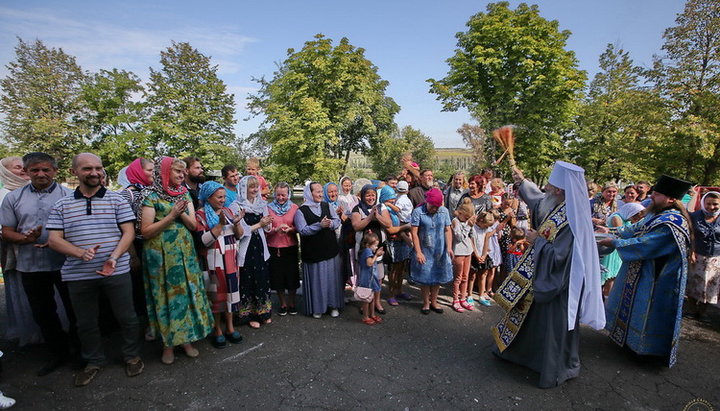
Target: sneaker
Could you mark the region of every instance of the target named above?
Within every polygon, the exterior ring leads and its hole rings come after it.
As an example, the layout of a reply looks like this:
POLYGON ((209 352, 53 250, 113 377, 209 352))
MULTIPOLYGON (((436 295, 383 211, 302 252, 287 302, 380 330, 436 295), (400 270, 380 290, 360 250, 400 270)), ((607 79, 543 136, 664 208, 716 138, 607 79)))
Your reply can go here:
POLYGON ((465 312, 465 310, 462 306, 460 302, 456 300, 456 301, 453 302, 452 307, 456 312, 461 313, 465 312))
POLYGON ((1 391, 0 394, 0 409, 7 409, 13 406, 16 402, 16 400, 12 398, 5 396, 1 391))
POLYGON ((338 309, 333 308, 331 311, 330 316, 333 318, 335 318, 339 316, 339 314, 340 314, 338 309))
POLYGON ((282 306, 278 309, 278 315, 283 316, 284 316, 288 314, 288 309, 286 308, 288 307, 282 306))
POLYGON ((290 315, 297 315, 298 313, 297 309, 295 306, 291 306, 287 308, 290 315))
POLYGON ((484 298, 480 298, 479 301, 480 304, 486 306, 491 306, 492 304, 489 300, 484 298))
POLYGON ((133 377, 138 375, 142 373, 144 369, 144 363, 140 357, 136 357, 126 362, 126 366, 125 370, 128 377, 133 377))
POLYGON ((94 378, 99 371, 100 367, 93 365, 88 365, 80 372, 76 375, 75 380, 75 386, 80 387, 88 385, 94 378))
POLYGON ((318 319, 320 319, 322 315, 323 314, 318 313, 317 314, 313 314, 313 318, 318 319))

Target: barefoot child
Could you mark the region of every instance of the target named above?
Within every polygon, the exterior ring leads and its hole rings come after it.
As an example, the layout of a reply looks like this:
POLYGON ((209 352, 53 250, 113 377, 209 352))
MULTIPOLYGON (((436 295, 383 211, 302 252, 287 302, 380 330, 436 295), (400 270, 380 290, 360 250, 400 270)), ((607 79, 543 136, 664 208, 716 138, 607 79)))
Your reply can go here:
POLYGON ((363 236, 358 254, 359 270, 358 286, 372 289, 373 293, 373 300, 369 302, 364 302, 362 307, 363 317, 362 322, 368 325, 373 325, 383 322, 382 318, 375 314, 375 306, 379 303, 381 287, 377 273, 377 259, 384 254, 384 249, 379 247, 379 239, 377 235, 372 232, 368 231, 363 236))
POLYGON ((474 208, 471 203, 462 203, 455 212, 456 216, 451 223, 453 235, 453 251, 454 255, 453 262, 454 277, 453 288, 453 302, 452 307, 455 311, 460 313, 466 310, 473 310, 473 306, 466 301, 467 296, 468 280, 471 260, 473 253, 478 253, 475 249, 475 242, 473 239, 473 226, 475 219, 474 208))

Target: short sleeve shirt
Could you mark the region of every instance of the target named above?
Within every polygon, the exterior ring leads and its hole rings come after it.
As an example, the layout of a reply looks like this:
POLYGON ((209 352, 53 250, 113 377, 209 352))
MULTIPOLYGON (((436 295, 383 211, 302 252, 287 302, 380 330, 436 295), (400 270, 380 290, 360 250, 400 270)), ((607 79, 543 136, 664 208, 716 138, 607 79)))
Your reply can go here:
MULTIPOLYGON (((73 245, 85 249, 100 245, 93 260, 88 261, 72 256, 67 256, 61 271, 63 281, 76 281, 103 278, 95 272, 102 269, 105 262, 116 247, 122 236, 119 225, 128 222, 133 222, 135 218, 130 206, 124 198, 118 194, 101 187, 97 193, 88 199, 78 190, 56 202, 49 215, 47 226, 48 230, 64 230, 64 238, 73 245)), ((126 252, 118 259, 114 275, 121 275, 129 272, 129 254, 126 252)))

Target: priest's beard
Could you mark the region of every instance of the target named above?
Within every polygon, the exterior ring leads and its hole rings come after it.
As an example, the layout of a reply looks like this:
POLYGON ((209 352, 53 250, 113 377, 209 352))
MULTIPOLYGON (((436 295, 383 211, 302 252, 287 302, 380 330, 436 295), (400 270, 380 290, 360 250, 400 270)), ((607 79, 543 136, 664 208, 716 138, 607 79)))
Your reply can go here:
POLYGON ((557 194, 553 192, 548 191, 542 199, 539 204, 538 209, 538 213, 539 221, 541 222, 545 220, 550 212, 561 203, 564 199, 561 194, 557 194))

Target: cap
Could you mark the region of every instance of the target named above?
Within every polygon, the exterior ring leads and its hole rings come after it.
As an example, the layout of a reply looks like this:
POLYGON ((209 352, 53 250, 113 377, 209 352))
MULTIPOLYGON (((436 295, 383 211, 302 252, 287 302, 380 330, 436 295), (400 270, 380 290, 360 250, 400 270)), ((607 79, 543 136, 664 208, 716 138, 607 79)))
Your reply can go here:
POLYGON ((397 191, 403 193, 408 191, 409 190, 409 186, 407 182, 408 181, 399 181, 397 185, 397 191))

